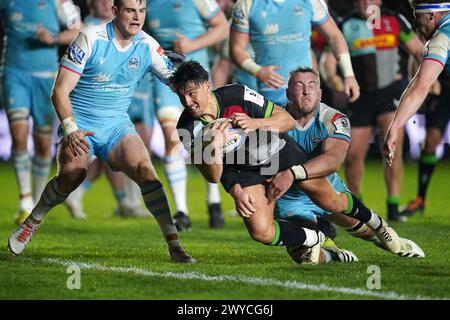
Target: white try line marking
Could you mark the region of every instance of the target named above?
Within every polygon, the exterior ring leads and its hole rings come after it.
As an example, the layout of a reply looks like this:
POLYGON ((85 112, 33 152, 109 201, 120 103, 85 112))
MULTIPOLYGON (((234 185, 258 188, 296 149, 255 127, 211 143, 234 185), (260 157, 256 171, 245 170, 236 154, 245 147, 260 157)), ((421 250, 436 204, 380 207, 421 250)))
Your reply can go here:
POLYGON ((213 276, 196 272, 156 272, 146 269, 135 267, 120 267, 100 265, 101 264, 58 259, 56 258, 45 258, 40 261, 49 264, 53 264, 65 266, 76 265, 82 269, 120 273, 130 273, 147 277, 164 278, 168 278, 186 280, 196 280, 214 282, 233 282, 261 286, 270 286, 311 291, 339 293, 359 296, 379 298, 393 300, 427 300, 444 299, 448 300, 450 298, 436 298, 423 296, 419 295, 415 296, 404 295, 392 291, 386 292, 374 291, 366 289, 358 288, 334 287, 323 284, 316 285, 304 283, 296 281, 287 281, 265 278, 231 275, 213 276))

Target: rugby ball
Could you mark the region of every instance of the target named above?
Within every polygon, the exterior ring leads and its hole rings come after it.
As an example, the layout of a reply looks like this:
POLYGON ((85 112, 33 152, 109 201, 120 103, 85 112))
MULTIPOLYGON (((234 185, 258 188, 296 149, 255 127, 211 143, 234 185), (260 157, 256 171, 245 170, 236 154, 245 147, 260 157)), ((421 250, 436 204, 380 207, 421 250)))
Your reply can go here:
MULTIPOLYGON (((247 135, 241 128, 237 128, 229 127, 227 135, 226 142, 221 148, 222 153, 224 154, 235 151, 245 143, 247 135)), ((209 124, 203 128, 202 133, 204 140, 206 141, 211 139, 211 128, 215 123, 220 122, 227 120, 227 118, 220 118, 209 124)))

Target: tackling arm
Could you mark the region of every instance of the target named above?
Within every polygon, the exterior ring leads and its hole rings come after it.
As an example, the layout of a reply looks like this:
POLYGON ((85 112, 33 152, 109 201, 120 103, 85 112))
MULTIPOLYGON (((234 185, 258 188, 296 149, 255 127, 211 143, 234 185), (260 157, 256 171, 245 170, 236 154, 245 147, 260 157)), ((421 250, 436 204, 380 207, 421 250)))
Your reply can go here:
POLYGON ((345 158, 347 151, 349 147, 349 142, 339 139, 333 138, 329 138, 324 141, 322 147, 322 153, 319 155, 309 160, 305 163, 303 165, 305 169, 308 174, 308 178, 318 178, 325 177, 329 175, 338 171, 341 165, 345 158))

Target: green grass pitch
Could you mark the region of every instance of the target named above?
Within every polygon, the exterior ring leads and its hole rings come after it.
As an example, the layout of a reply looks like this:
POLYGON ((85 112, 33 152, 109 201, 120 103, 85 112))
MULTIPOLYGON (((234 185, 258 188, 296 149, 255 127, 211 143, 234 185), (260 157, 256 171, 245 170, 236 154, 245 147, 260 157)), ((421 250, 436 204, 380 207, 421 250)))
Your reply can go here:
MULTIPOLYGON (((343 231, 338 231, 336 242, 339 246, 353 251, 360 259, 359 263, 307 266, 294 264, 283 247, 270 247, 259 244, 250 239, 240 217, 226 215, 226 229, 209 230, 206 209, 206 186, 198 172, 194 168, 189 169, 188 192, 188 203, 193 223, 193 231, 181 234, 182 243, 198 262, 193 265, 179 265, 170 262, 165 244, 154 219, 124 219, 114 216, 115 203, 109 186, 103 176, 85 196, 85 207, 90 219, 84 221, 72 220, 64 206, 59 206, 49 213, 43 225, 22 256, 16 258, 6 249, 7 237, 14 228, 13 217, 17 204, 17 190, 11 164, 1 163, 0 171, 0 300, 7 299, 383 299, 450 298, 450 163, 439 163, 432 180, 425 214, 413 217, 406 224, 392 224, 399 234, 417 242, 428 255, 423 259, 404 259, 385 252, 368 243, 351 237, 343 231), (67 285, 71 273, 66 272, 71 264, 80 268, 80 289, 70 290, 67 285), (370 270, 379 267, 381 289, 370 289, 367 285, 373 275, 370 270)), ((385 216, 385 191, 380 161, 370 161, 364 177, 364 200, 368 206, 385 216)), ((415 194, 417 181, 417 163, 407 163, 401 199, 403 204, 415 194)), ((223 192, 224 211, 233 210, 233 200, 223 192)), ((161 165, 156 164, 159 174, 166 184, 161 165)))

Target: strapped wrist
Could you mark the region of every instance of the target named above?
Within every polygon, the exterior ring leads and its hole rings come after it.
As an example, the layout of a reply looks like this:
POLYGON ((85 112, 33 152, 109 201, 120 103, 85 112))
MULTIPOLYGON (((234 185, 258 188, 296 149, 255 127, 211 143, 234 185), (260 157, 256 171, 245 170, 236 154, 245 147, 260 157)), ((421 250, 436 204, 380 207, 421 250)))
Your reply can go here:
POLYGON ((263 68, 250 58, 248 58, 242 62, 241 67, 241 68, 254 76, 263 68))
POLYGON ((294 180, 298 181, 302 181, 308 179, 308 175, 306 170, 304 166, 302 164, 298 164, 300 165, 293 166, 289 168, 293 174, 294 176, 294 180))
POLYGON ((66 136, 79 129, 73 117, 69 117, 67 118, 66 118, 61 122, 66 136))
POLYGON ((338 63, 344 77, 347 77, 354 76, 354 72, 352 66, 351 58, 349 53, 347 52, 346 52, 338 55, 338 63))

